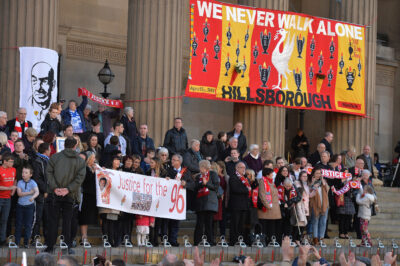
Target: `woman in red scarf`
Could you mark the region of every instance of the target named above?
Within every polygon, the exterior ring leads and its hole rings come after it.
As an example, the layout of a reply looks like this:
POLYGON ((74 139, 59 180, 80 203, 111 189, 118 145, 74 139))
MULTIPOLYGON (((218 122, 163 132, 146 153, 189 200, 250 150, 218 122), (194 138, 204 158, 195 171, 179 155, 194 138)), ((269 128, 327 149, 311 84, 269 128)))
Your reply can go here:
POLYGON ((258 214, 259 222, 263 228, 263 232, 266 236, 267 243, 271 241, 271 237, 274 236, 279 240, 281 238, 279 237, 281 230, 280 222, 281 220, 281 213, 280 209, 279 204, 278 192, 273 181, 274 170, 269 168, 263 168, 262 173, 263 177, 259 181, 259 191, 258 195, 262 205, 261 210, 259 207, 258 214))
POLYGON ((219 185, 219 178, 217 173, 213 171, 210 171, 211 165, 208 160, 201 160, 199 163, 200 173, 195 176, 195 191, 196 195, 195 204, 195 209, 197 216, 196 225, 194 233, 194 244, 197 245, 202 241, 202 236, 205 235, 207 236, 207 240, 211 245, 215 245, 213 233, 213 218, 214 214, 218 212, 218 202, 217 193, 219 185))

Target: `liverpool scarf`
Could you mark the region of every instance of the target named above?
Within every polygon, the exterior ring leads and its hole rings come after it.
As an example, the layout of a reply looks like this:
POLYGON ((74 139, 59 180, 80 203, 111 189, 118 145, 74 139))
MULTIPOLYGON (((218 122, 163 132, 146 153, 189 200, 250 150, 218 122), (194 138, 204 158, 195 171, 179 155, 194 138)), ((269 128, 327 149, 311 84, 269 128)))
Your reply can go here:
MULTIPOLYGON (((22 129, 20 121, 19 122, 18 118, 16 118, 14 130, 18 132, 18 137, 21 138, 22 138, 22 129)), ((24 126, 24 131, 26 131, 29 126, 28 125, 27 121, 25 121, 24 126)))

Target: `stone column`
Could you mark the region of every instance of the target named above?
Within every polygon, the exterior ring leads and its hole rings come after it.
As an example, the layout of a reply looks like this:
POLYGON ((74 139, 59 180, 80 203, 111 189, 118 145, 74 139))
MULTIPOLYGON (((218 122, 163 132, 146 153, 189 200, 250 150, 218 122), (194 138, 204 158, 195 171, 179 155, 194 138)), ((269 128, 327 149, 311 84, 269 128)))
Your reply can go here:
POLYGON ((333 132, 334 136, 333 149, 335 153, 339 153, 344 150, 350 145, 354 145, 359 153, 361 153, 362 147, 368 143, 374 151, 374 115, 376 68, 376 53, 377 17, 377 0, 342 0, 341 2, 333 1, 330 10, 331 14, 331 18, 339 20, 368 26, 365 31, 366 35, 365 45, 366 53, 366 61, 365 74, 366 80, 365 84, 366 114, 367 118, 362 118, 357 116, 337 113, 327 112, 326 121, 326 129, 333 132))
POLYGON ((156 145, 162 144, 165 132, 173 126, 173 118, 179 116, 181 112, 181 98, 164 99, 168 97, 176 97, 182 95, 182 46, 183 12, 190 12, 184 9, 181 0, 129 0, 128 37, 128 43, 126 73, 126 100, 145 100, 159 98, 165 98, 161 100, 127 103, 135 108, 135 117, 138 124, 146 123, 149 128, 149 134, 154 140, 156 145))
MULTIPOLYGON (((268 140, 271 142, 272 150, 275 155, 282 156, 284 155, 285 147, 285 115, 286 113, 284 108, 277 107, 246 104, 237 103, 234 107, 234 122, 240 121, 243 122, 244 132, 247 137, 248 146, 251 144, 257 144, 262 145, 263 140, 268 140)), ((263 8, 287 11, 289 6, 289 0, 239 0, 239 4, 256 7, 263 8)))
POLYGON ((58 0, 37 0, 33 1, 27 0, 2 0, 0 3, 0 93, 0 110, 7 112, 9 120, 15 116, 15 112, 19 104, 20 85, 19 74, 19 54, 18 47, 25 46, 33 46, 49 48, 57 51, 58 11, 58 0))

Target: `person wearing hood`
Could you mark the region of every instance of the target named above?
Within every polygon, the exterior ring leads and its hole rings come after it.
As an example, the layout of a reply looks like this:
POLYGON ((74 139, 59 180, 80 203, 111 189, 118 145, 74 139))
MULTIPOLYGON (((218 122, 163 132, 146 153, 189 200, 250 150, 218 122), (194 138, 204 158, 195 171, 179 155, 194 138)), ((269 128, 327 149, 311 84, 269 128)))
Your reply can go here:
POLYGON ((243 158, 243 160, 247 165, 250 169, 254 170, 255 173, 258 173, 261 169, 262 171, 262 160, 259 151, 259 146, 256 144, 252 144, 251 146, 250 144, 249 154, 243 158))
POLYGON ((218 149, 217 144, 213 137, 214 137, 212 132, 210 131, 206 131, 208 132, 205 132, 202 138, 200 145, 200 152, 203 157, 211 162, 213 162, 217 161, 218 157, 218 149))
MULTIPOLYGON (((47 247, 45 252, 53 252, 58 234, 58 224, 60 215, 62 215, 62 222, 65 241, 69 248, 72 244, 71 233, 71 219, 74 205, 80 203, 80 188, 86 176, 86 165, 84 160, 77 154, 75 150, 77 146, 77 140, 72 137, 68 137, 65 141, 64 150, 53 155, 48 162, 46 172, 48 188, 47 189, 48 196, 45 200, 49 213, 53 214, 47 217, 48 232, 46 240, 47 247)), ((73 250, 69 249, 67 253, 74 254, 73 250)))

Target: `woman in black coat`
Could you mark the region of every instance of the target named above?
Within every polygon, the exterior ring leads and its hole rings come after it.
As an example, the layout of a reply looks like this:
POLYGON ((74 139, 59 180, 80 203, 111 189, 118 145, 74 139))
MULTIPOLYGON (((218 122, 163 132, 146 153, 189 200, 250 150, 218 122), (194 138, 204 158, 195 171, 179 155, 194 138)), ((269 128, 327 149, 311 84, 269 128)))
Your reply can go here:
POLYGON ((195 176, 195 194, 196 192, 195 208, 197 216, 196 225, 194 235, 194 242, 197 246, 202 240, 202 236, 205 235, 207 236, 207 240, 211 245, 215 245, 213 233, 213 218, 214 214, 218 212, 218 200, 217 195, 219 184, 219 178, 217 173, 213 171, 210 171, 211 165, 208 160, 201 160, 199 163, 200 173, 195 176))
POLYGON ((200 152, 203 157, 207 160, 211 162, 217 161, 218 157, 218 151, 217 144, 213 137, 213 133, 211 131, 207 131, 203 136, 201 141, 200 148, 200 152))
POLYGON ((82 243, 85 239, 87 242, 87 237, 88 225, 97 225, 98 221, 98 213, 96 199, 96 186, 95 163, 95 153, 88 151, 86 153, 86 176, 81 188, 82 188, 82 202, 79 211, 79 216, 78 216, 81 233, 82 239, 82 243))

